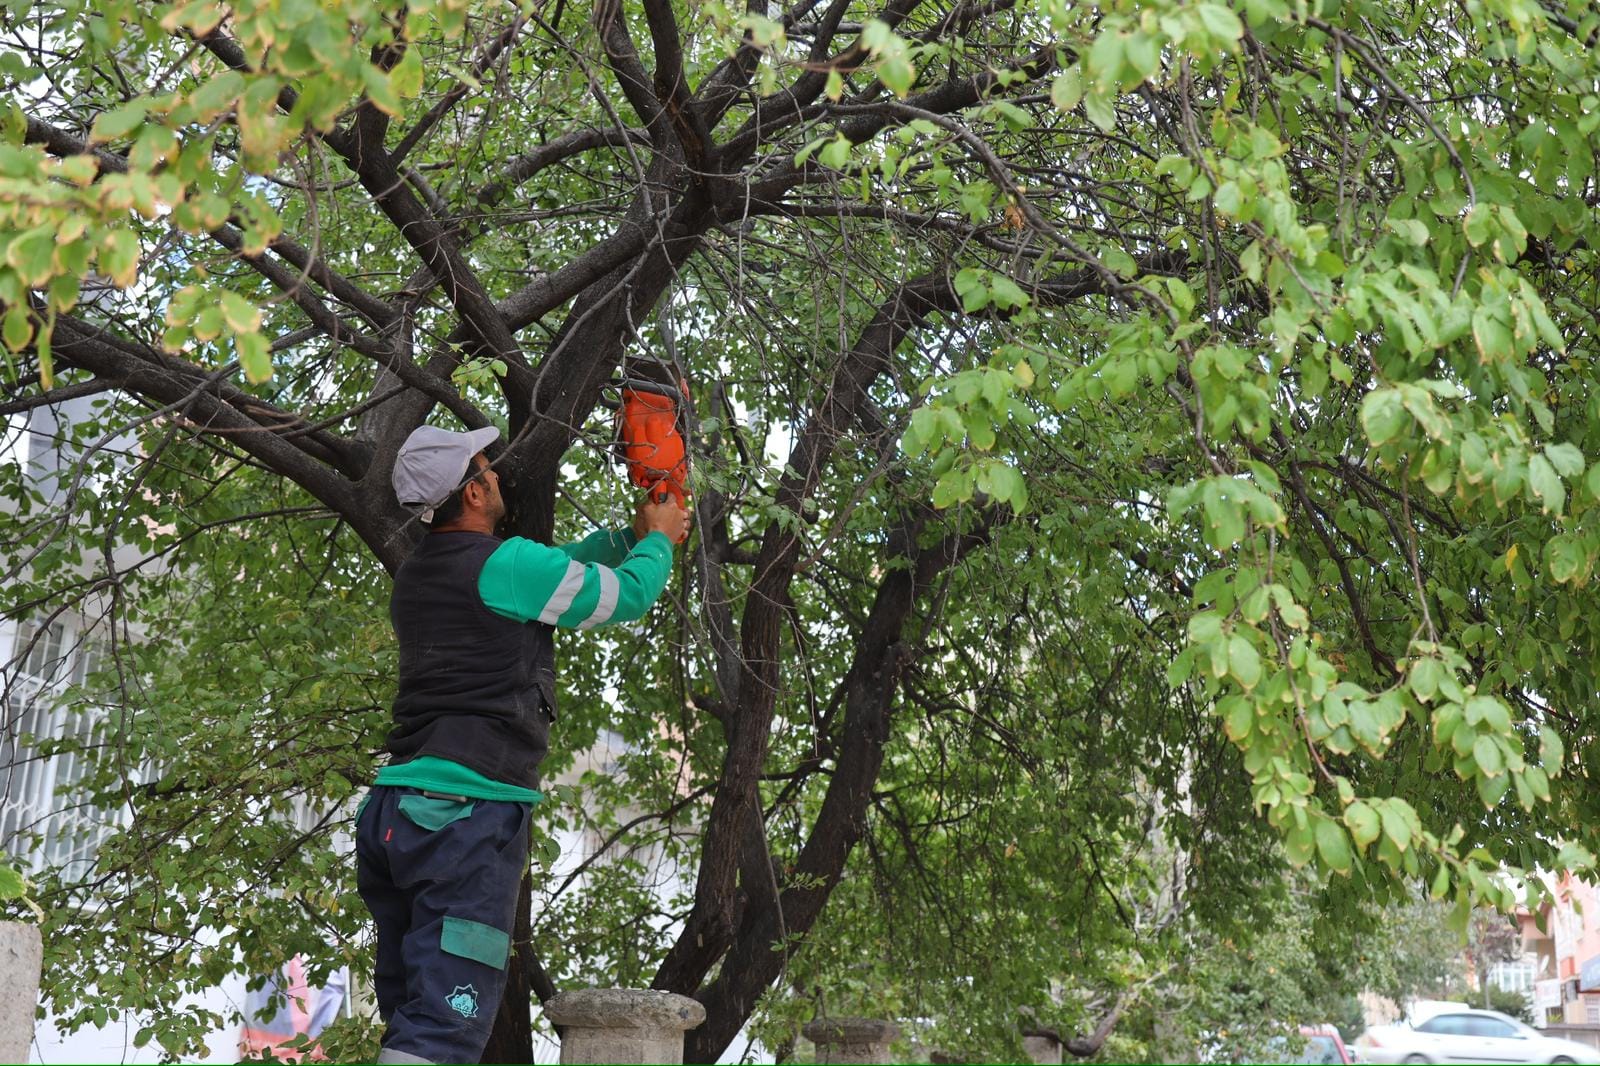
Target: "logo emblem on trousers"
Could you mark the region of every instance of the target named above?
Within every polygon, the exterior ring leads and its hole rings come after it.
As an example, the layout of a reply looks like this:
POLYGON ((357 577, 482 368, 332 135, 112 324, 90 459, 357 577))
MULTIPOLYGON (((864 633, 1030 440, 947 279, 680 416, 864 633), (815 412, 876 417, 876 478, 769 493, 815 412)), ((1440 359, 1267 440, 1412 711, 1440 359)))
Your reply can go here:
POLYGON ((465 1018, 475 1018, 478 1014, 478 994, 474 986, 470 984, 465 986, 458 985, 453 988, 452 992, 445 997, 447 1005, 465 1018))

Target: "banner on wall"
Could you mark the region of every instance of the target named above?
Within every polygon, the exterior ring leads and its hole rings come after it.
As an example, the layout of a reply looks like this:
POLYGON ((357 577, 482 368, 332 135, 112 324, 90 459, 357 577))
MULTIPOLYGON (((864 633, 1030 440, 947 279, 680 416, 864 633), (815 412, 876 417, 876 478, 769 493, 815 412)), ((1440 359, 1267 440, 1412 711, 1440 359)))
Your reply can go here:
MULTIPOLYGON (((242 1058, 258 1058, 269 1049, 278 1061, 299 1062, 301 1055, 283 1045, 302 1035, 317 1036, 338 1017, 345 995, 348 973, 344 967, 330 975, 327 985, 317 988, 308 986, 303 959, 298 955, 259 989, 247 993, 244 1011, 245 1023, 240 1036, 240 1052, 242 1058)), ((326 1061, 319 1047, 313 1047, 306 1057, 311 1061, 326 1061)))

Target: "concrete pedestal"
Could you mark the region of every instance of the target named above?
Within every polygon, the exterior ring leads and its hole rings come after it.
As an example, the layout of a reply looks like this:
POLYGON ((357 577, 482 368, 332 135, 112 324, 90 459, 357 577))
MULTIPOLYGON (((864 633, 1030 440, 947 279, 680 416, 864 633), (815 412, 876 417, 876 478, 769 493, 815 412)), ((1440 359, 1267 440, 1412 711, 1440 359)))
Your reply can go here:
POLYGON ((893 1061, 890 1055, 890 1043, 901 1035, 899 1027, 891 1022, 875 1019, 844 1017, 829 1017, 815 1020, 803 1025, 802 1034, 817 1046, 817 1063, 832 1064, 886 1064, 893 1061))
POLYGON ((42 939, 38 926, 19 922, 0 922, 0 1063, 27 1063, 32 1045, 42 963, 42 939))
POLYGON ((701 1024, 706 1016, 704 1007, 693 999, 664 991, 625 989, 580 989, 559 994, 544 1005, 544 1016, 563 1028, 560 1063, 566 1064, 616 1063, 621 1064, 661 1063, 682 1064, 684 1032, 701 1024))
POLYGON ((1063 1047, 1059 1036, 1051 1032, 1033 1031, 1023 1034, 1023 1047, 1031 1061, 1042 1066, 1059 1066, 1063 1061, 1063 1047))

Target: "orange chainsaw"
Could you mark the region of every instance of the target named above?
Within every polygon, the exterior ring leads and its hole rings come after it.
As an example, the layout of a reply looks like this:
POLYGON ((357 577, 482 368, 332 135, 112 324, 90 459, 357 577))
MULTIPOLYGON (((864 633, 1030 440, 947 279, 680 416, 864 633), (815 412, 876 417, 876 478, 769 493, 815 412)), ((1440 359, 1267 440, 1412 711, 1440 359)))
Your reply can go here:
POLYGON ((688 402, 688 385, 683 379, 670 383, 630 376, 621 382, 621 402, 617 417, 618 437, 631 482, 649 492, 658 504, 674 497, 680 506, 687 507, 688 483, 688 461, 684 434, 687 428, 683 421, 688 402))

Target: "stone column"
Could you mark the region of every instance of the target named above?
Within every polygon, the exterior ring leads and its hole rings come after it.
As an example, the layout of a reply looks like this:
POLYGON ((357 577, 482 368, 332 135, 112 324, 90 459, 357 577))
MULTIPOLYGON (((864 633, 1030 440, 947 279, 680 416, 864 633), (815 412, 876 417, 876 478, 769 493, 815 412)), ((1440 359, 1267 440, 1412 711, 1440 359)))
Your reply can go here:
POLYGON ((27 1063, 32 1045, 42 963, 42 941, 39 926, 20 922, 0 922, 0 1063, 27 1063))
POLYGON ((816 1045, 818 1064, 891 1064, 890 1043, 901 1035, 899 1027, 891 1022, 875 1019, 847 1017, 830 1017, 811 1021, 802 1027, 803 1035, 816 1045))
POLYGON ((1025 1052, 1033 1063, 1043 1066, 1060 1066, 1063 1060, 1063 1046, 1059 1036, 1055 1031, 1040 1029, 1027 1031, 1023 1035, 1023 1044, 1025 1052))
POLYGON ((590 1064, 607 1063, 630 1064, 653 1063, 682 1064, 684 1032, 703 1023, 706 1009, 694 999, 667 992, 651 990, 596 988, 563 992, 544 1004, 544 1014, 551 1022, 562 1027, 560 1063, 565 1064, 590 1064))

